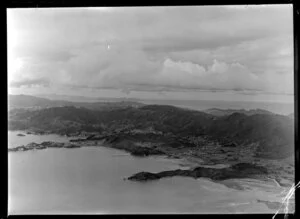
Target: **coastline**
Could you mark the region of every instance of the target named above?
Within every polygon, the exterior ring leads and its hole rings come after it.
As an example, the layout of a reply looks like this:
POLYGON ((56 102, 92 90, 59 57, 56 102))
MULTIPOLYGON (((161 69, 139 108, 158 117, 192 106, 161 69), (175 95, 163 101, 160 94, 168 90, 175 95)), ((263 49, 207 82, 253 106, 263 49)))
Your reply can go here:
MULTIPOLYGON (((288 165, 289 172, 288 177, 286 176, 282 177, 282 173, 286 168, 280 167, 281 163, 276 166, 276 161, 261 159, 238 160, 222 159, 225 156, 221 156, 217 153, 215 153, 211 160, 207 160, 207 156, 212 154, 207 152, 206 157, 196 156, 191 153, 191 149, 182 153, 182 149, 167 147, 165 142, 173 144, 174 139, 170 138, 165 139, 161 136, 153 135, 154 142, 142 143, 139 141, 141 136, 119 134, 95 135, 90 133, 83 138, 70 139, 68 143, 47 141, 39 144, 35 143, 32 143, 8 149, 8 152, 13 152, 33 150, 42 150, 48 148, 68 148, 68 149, 92 146, 97 147, 107 147, 122 150, 128 152, 133 156, 143 157, 150 156, 157 156, 155 155, 163 156, 168 159, 180 159, 180 166, 184 167, 183 171, 192 171, 196 168, 204 168, 211 171, 215 169, 208 178, 213 177, 213 174, 219 170, 226 171, 233 166, 240 163, 245 163, 250 165, 267 168, 268 172, 266 177, 260 174, 259 178, 264 179, 269 178, 276 181, 281 186, 289 186, 293 183, 291 181, 292 167, 288 165)), ((231 177, 232 178, 240 178, 239 176, 244 170, 231 177)), ((36 134, 35 132, 25 130, 21 131, 25 133, 36 134)), ((252 177, 257 178, 257 175, 249 174, 250 178, 252 177)), ((148 137, 152 134, 143 134, 148 137)), ((43 135, 45 133, 38 133, 39 135, 43 135)), ((55 133, 46 133, 50 135, 55 133)), ((176 170, 174 170, 175 176, 176 174, 176 170)), ((245 175, 244 177, 249 177, 245 175)))
MULTIPOLYGON (((9 149, 9 151, 22 152, 33 150, 41 150, 49 148, 62 148, 71 149, 89 147, 97 148, 98 147, 105 147, 125 151, 129 153, 129 156, 141 157, 142 160, 145 157, 155 157, 174 160, 179 167, 179 169, 165 171, 154 173, 160 175, 160 178, 180 176, 184 178, 191 177, 196 180, 200 178, 208 180, 234 190, 243 192, 259 190, 265 191, 264 185, 266 184, 271 185, 276 195, 277 199, 266 199, 258 196, 255 203, 258 203, 264 205, 270 210, 274 210, 274 208, 279 206, 279 192, 286 193, 292 184, 291 172, 289 181, 282 175, 285 171, 285 168, 279 169, 274 167, 281 165, 281 161, 278 165, 278 160, 267 160, 259 159, 254 162, 246 163, 246 167, 250 164, 250 171, 252 167, 265 168, 268 172, 266 175, 264 171, 259 174, 251 174, 241 177, 240 172, 236 172, 235 175, 228 174, 228 169, 230 170, 234 164, 223 161, 206 162, 206 160, 186 153, 180 153, 180 150, 173 149, 175 150, 173 151, 168 148, 164 151, 165 153, 158 155, 153 154, 141 155, 135 155, 131 154, 132 150, 143 147, 150 147, 155 146, 150 144, 142 144, 136 139, 132 139, 129 142, 127 137, 123 138, 117 134, 113 134, 109 136, 96 136, 88 135, 84 138, 82 137, 72 138, 73 142, 55 142, 51 141, 39 143, 28 144, 24 146, 9 149), (208 173, 201 176, 201 173, 197 176, 197 169, 208 173), (227 178, 219 180, 218 177, 221 173, 227 178), (128 147, 130 144, 135 146, 128 147), (136 140, 139 144, 135 144, 136 140)), ((123 180, 130 180, 128 179, 137 175, 145 177, 145 172, 139 172, 132 175, 127 175, 123 180)), ((142 178, 135 178, 139 180, 134 180, 133 183, 145 183, 149 180, 151 180, 151 175, 148 179, 146 175, 145 180, 140 180, 142 178)), ((293 209, 293 198, 289 204, 289 209, 293 209)), ((158 144, 155 148, 162 149, 158 144)), ((27 133, 23 129, 21 133, 27 133)), ((234 163, 238 164, 239 160, 234 163)), ((242 172, 246 170, 243 168, 242 172)))

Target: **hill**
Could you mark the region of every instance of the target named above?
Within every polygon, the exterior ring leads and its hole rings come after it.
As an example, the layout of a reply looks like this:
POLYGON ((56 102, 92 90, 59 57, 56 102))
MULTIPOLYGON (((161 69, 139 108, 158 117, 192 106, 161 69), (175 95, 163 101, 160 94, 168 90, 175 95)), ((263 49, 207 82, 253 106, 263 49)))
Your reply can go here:
POLYGON ((23 129, 33 129, 61 133, 70 133, 83 131, 110 132, 116 132, 136 129, 143 130, 152 130, 163 133, 163 135, 170 135, 186 137, 196 136, 205 136, 223 144, 231 143, 240 147, 250 145, 254 145, 252 150, 256 151, 257 156, 270 157, 285 157, 289 155, 293 152, 294 138, 294 122, 286 116, 274 114, 257 114, 248 116, 242 113, 234 113, 228 116, 217 117, 203 112, 182 109, 173 106, 161 105, 147 105, 136 108, 131 107, 125 108, 117 108, 98 111, 70 106, 49 108, 31 111, 24 109, 10 112, 8 125, 10 130, 23 129))
POLYGON ((55 106, 66 105, 66 103, 62 102, 54 102, 47 99, 28 95, 9 95, 8 98, 8 106, 10 109, 17 108, 41 108, 55 106))
POLYGON ((207 133, 211 136, 220 139, 227 139, 231 141, 235 142, 240 145, 245 145, 254 144, 257 149, 257 153, 261 156, 269 157, 270 156, 280 156, 284 157, 288 155, 292 154, 294 147, 294 123, 286 116, 273 114, 257 114, 249 116, 245 115, 241 113, 235 113, 228 116, 222 117, 217 120, 213 121, 207 133))
POLYGON ((18 129, 19 125, 25 126, 29 128, 35 128, 45 130, 61 132, 61 128, 67 131, 71 126, 78 127, 75 129, 79 130, 83 128, 83 126, 96 127, 104 127, 110 130, 131 128, 144 129, 152 127, 155 130, 177 134, 186 134, 190 133, 195 134, 203 132, 201 124, 207 124, 212 119, 211 115, 196 111, 185 110, 171 106, 151 105, 147 105, 139 108, 108 108, 104 109, 100 112, 81 107, 81 108, 71 106, 47 108, 39 110, 15 110, 9 113, 9 127, 12 129, 18 129))
POLYGON ((271 112, 266 110, 260 109, 253 109, 249 110, 241 109, 222 109, 212 108, 210 109, 204 110, 204 112, 215 116, 228 116, 234 113, 241 113, 249 116, 259 114, 274 114, 271 112))
POLYGON ((101 110, 119 108, 136 107, 143 106, 144 104, 136 102, 130 101, 124 101, 96 102, 75 102, 63 100, 52 100, 45 98, 38 97, 27 95, 9 95, 8 98, 8 104, 9 110, 19 108, 37 109, 53 107, 59 107, 68 106, 83 107, 88 109, 97 110, 101 110))

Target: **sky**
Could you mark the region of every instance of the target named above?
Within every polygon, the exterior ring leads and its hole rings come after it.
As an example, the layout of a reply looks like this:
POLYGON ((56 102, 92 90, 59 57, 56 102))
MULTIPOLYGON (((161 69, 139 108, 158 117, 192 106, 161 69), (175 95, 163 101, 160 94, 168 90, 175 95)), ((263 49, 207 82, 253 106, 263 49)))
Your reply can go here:
POLYGON ((53 8, 7 9, 8 92, 14 94, 48 94, 77 95, 95 97, 120 97, 152 99, 230 100, 292 102, 294 97, 293 14, 291 5, 273 5, 241 6, 203 6, 147 7, 89 8, 53 8))

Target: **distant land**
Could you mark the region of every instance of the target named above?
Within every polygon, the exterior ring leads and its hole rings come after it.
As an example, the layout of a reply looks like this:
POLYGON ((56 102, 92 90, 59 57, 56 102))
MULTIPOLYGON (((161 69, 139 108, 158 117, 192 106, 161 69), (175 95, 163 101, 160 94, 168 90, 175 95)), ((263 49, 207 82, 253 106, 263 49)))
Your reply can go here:
POLYGON ((266 110, 258 109, 253 109, 249 110, 239 109, 240 110, 234 109, 222 109, 210 108, 212 109, 204 110, 204 112, 211 114, 215 116, 228 116, 235 113, 241 113, 249 116, 257 114, 274 114, 271 112, 266 110))
POLYGON ((135 107, 143 105, 142 103, 129 101, 118 101, 120 102, 114 101, 82 102, 75 102, 63 100, 50 100, 50 99, 33 96, 27 95, 9 95, 8 98, 8 107, 11 109, 18 108, 39 109, 43 108, 56 107, 69 106, 84 107, 88 109, 101 110, 105 108, 117 108, 115 107, 125 108, 129 106, 131 107, 135 107))
POLYGON ((234 112, 240 112, 244 113, 248 110, 247 114, 257 114, 252 110, 258 110, 262 113, 266 113, 270 112, 285 115, 292 115, 294 112, 294 103, 261 102, 235 101, 224 101, 202 100, 164 100, 154 99, 156 100, 149 99, 127 98, 103 98, 67 95, 46 94, 35 96, 27 95, 9 95, 9 107, 35 107, 74 106, 85 107, 91 109, 102 109, 104 105, 111 106, 118 102, 119 107, 134 106, 132 105, 140 106, 145 104, 152 105, 150 104, 159 105, 170 105, 190 109, 218 114, 230 114, 234 112), (111 105, 107 104, 111 102, 111 105))
POLYGON ((93 97, 79 96, 67 95, 49 94, 43 94, 39 95, 36 95, 36 97, 39 97, 48 99, 53 100, 61 100, 73 102, 118 102, 123 101, 138 102, 142 100, 135 98, 111 98, 105 97, 107 98, 101 97, 93 97))

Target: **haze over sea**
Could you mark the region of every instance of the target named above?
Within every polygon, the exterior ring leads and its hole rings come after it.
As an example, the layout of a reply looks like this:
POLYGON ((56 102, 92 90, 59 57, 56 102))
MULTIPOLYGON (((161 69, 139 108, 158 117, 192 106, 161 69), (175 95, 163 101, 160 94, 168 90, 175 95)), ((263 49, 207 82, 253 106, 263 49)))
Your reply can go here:
POLYGON ((37 95, 37 96, 54 100, 64 100, 74 102, 99 102, 124 101, 128 101, 139 102, 148 104, 170 105, 202 111, 212 108, 227 109, 243 109, 247 110, 254 109, 263 109, 278 114, 287 115, 294 112, 294 101, 279 102, 271 101, 243 101, 215 100, 204 100, 176 99, 150 99, 128 98, 124 97, 120 98, 100 98, 94 97, 74 96, 62 95, 49 94, 45 95, 37 95))
POLYGON ((148 104, 161 104, 172 105, 185 108, 188 108, 201 111, 204 110, 212 108, 227 109, 243 109, 247 110, 254 109, 262 109, 267 110, 274 113, 285 115, 287 115, 291 113, 294 113, 294 103, 288 103, 290 102, 285 103, 275 102, 262 102, 254 101, 256 102, 244 101, 232 101, 210 100, 144 100, 140 102, 142 102, 148 104))

